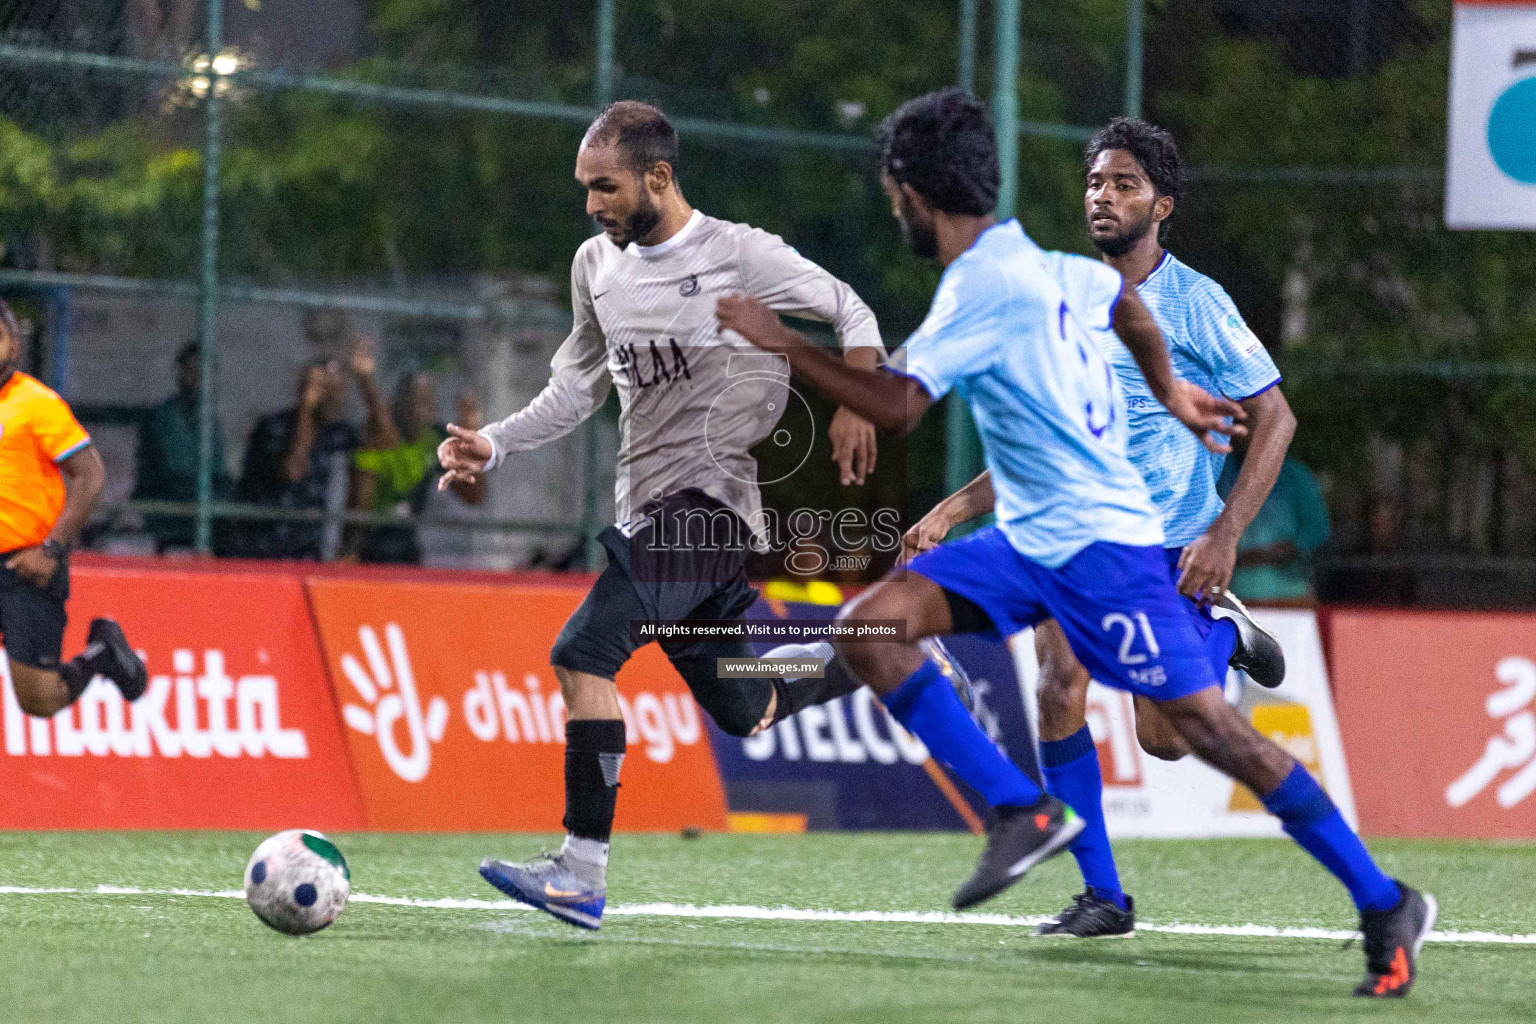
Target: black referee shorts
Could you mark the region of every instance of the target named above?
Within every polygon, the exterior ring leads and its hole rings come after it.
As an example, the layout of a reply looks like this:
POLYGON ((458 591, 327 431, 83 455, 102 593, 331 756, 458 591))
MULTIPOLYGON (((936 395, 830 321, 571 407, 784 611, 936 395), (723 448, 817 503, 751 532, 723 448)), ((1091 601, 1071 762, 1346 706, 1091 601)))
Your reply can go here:
MULTIPOLYGON (((646 525, 627 536, 613 526, 599 534, 610 563, 559 633, 550 657, 556 667, 612 679, 640 646, 631 636, 631 621, 693 619, 740 620, 758 596, 746 577, 748 526, 738 515, 701 491, 688 489, 643 507, 646 525)), ((764 716, 774 688, 768 678, 718 678, 716 658, 753 656, 745 641, 658 642, 699 703, 727 733, 746 736, 764 716)))
POLYGON ((10 661, 37 669, 56 670, 60 664, 63 635, 66 623, 66 605, 69 595, 69 569, 67 559, 61 561, 49 585, 41 589, 4 566, 14 552, 0 553, 0 640, 10 661))

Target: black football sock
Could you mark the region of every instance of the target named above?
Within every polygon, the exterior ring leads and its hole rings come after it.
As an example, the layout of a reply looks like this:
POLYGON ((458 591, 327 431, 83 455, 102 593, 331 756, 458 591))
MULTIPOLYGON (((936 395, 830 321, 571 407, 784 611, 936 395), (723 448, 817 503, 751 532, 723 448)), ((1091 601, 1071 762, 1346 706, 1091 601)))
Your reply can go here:
POLYGON ((784 645, 765 653, 764 658, 788 658, 825 659, 822 678, 807 677, 775 679, 773 683, 777 699, 773 718, 776 723, 807 707, 826 703, 836 698, 854 693, 863 685, 834 655, 830 644, 822 642, 808 645, 784 645))
POLYGON ((59 666, 59 674, 66 686, 69 696, 69 704, 77 700, 95 676, 104 673, 109 666, 111 655, 105 644, 99 641, 93 641, 79 654, 59 666))
POLYGON ((576 720, 567 722, 565 765, 566 799, 565 828, 574 837, 606 844, 610 838, 615 811, 620 769, 624 757, 626 732, 623 720, 576 720))

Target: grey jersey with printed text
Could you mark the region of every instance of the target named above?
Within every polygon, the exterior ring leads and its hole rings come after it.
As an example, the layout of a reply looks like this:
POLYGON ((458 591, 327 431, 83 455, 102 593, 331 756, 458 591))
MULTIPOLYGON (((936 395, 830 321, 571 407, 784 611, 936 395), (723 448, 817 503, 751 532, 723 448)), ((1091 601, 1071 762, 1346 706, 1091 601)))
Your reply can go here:
POLYGON ((792 397, 786 359, 760 351, 732 332, 721 333, 714 314, 719 297, 739 292, 754 296, 782 314, 831 323, 844 349, 869 346, 884 351, 874 315, 853 290, 769 232, 695 213, 681 231, 659 246, 618 248, 603 235, 582 244, 572 267, 573 330, 552 358, 550 383, 524 409, 480 431, 493 443, 492 468, 509 452, 527 450, 567 434, 602 405, 611 383, 617 385, 621 408, 616 494, 617 523, 623 528, 646 502, 693 486, 739 513, 762 536, 757 465, 748 450, 773 432, 792 397))

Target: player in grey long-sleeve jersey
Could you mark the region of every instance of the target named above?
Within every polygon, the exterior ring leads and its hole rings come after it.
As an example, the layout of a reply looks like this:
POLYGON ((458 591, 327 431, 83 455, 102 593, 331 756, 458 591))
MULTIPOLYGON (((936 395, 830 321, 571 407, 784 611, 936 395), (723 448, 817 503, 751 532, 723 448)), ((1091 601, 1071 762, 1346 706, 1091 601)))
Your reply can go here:
POLYGON ((712 305, 720 296, 740 291, 756 296, 778 312, 831 323, 847 353, 868 352, 870 366, 885 353, 876 321, 868 306, 848 286, 767 231, 690 211, 676 234, 652 246, 632 242, 620 250, 606 234, 588 239, 575 256, 571 281, 574 327, 553 358, 551 382, 526 408, 480 431, 493 450, 485 468, 494 469, 508 453, 532 448, 569 433, 603 404, 612 381, 620 395, 620 444, 615 495, 618 526, 627 533, 646 517, 639 512, 649 498, 695 488, 740 516, 760 536, 765 529, 752 446, 766 438, 779 421, 790 397, 787 364, 717 330, 712 305))
MULTIPOLYGON (((787 364, 718 329, 714 308, 720 296, 743 291, 782 313, 827 322, 836 330, 848 363, 872 369, 885 353, 874 316, 852 289, 768 232, 710 217, 690 207, 676 185, 677 135, 659 109, 625 100, 606 109, 589 129, 577 158, 576 176, 587 192, 587 211, 604 230, 579 248, 572 269, 573 330, 553 358, 551 382, 526 408, 476 433, 453 426, 439 453, 447 482, 494 469, 510 454, 565 436, 602 405, 611 384, 617 386, 621 405, 615 524, 600 535, 610 563, 555 642, 551 657, 567 706, 565 843, 559 854, 522 865, 487 859, 480 871, 497 888, 575 925, 598 928, 605 899, 605 872, 625 737, 613 678, 641 643, 630 634, 632 620, 739 619, 757 596, 744 574, 747 554, 770 543, 772 519, 762 508, 752 447, 775 431, 792 395, 787 364)), ((743 737, 807 706, 853 691, 858 683, 833 665, 822 679, 719 678, 716 658, 752 655, 745 643, 662 642, 663 649, 706 711, 728 732, 743 737)), ((874 463, 874 428, 840 409, 831 432, 844 483, 861 482, 874 463)))

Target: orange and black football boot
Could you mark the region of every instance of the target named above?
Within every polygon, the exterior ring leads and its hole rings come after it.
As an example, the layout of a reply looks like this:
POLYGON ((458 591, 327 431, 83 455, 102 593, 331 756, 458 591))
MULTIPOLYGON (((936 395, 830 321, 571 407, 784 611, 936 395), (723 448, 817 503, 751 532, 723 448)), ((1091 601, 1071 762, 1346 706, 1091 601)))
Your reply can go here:
POLYGON ((1367 962, 1367 974, 1354 991, 1355 996, 1373 998, 1392 998, 1406 996, 1416 977, 1419 951, 1436 920, 1438 907, 1435 898, 1397 882, 1401 895, 1398 905, 1388 911, 1362 911, 1360 925, 1367 962))

